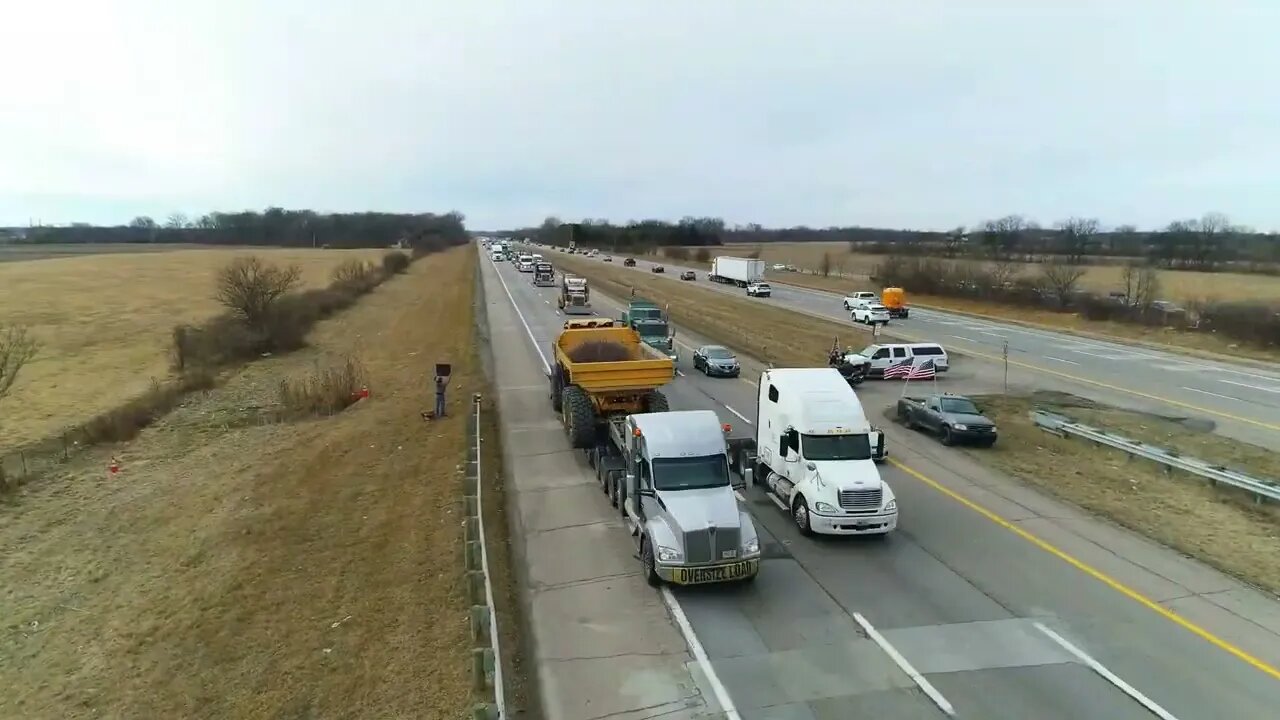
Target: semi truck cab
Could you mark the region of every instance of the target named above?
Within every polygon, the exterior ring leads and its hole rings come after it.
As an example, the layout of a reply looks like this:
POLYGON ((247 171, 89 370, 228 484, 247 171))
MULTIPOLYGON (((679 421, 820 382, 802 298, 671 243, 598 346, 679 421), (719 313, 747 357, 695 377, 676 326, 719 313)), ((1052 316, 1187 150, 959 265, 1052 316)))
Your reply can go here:
POLYGON ((750 515, 739 507, 731 475, 725 434, 729 431, 711 410, 632 414, 611 425, 611 443, 623 464, 621 506, 637 543, 647 582, 656 586, 665 582, 681 585, 753 580, 759 571, 760 541, 750 515))
POLYGON ((752 480, 763 487, 775 504, 789 513, 802 534, 885 535, 897 528, 898 505, 890 486, 881 479, 876 463, 887 457, 883 433, 870 425, 855 392, 835 368, 766 369, 760 377, 757 410, 756 465, 752 480))

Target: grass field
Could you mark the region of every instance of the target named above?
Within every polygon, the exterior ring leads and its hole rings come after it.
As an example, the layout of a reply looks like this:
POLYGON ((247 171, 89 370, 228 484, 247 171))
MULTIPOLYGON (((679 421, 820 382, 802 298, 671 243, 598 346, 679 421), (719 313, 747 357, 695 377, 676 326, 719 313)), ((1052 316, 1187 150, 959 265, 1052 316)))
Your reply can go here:
POLYGON ((74 457, 61 476, 29 487, 0 510, 0 687, 0 717, 112 718, 459 718, 472 703, 469 623, 461 563, 461 476, 469 394, 484 387, 472 329, 475 253, 466 247, 422 259, 348 310, 316 326, 309 349, 249 364, 218 389, 197 396, 120 449, 121 475, 107 480, 102 451, 74 457), (281 379, 293 379, 348 357, 358 358, 368 374, 371 397, 332 417, 285 424, 268 422, 281 379), (418 414, 431 403, 429 379, 435 362, 453 362, 449 419, 428 424, 418 414))
POLYGON ((192 249, 209 249, 209 245, 182 244, 104 243, 83 243, 65 244, 51 243, 29 244, 16 244, 0 243, 0 263, 7 262, 92 255, 153 253, 192 249))
MULTIPOLYGON (((834 290, 841 292, 864 289, 870 275, 885 256, 851 253, 846 243, 766 243, 758 245, 729 245, 717 251, 729 255, 744 255, 759 247, 762 259, 769 263, 791 264, 802 270, 815 271, 819 268, 824 254, 830 253, 832 260, 832 274, 843 277, 828 278, 834 290)), ((1280 302, 1280 277, 1240 273, 1214 273, 1159 270, 1161 297, 1181 304, 1201 300, 1259 300, 1280 302)), ((1080 289, 1103 293, 1123 288, 1120 277, 1124 269, 1117 265, 1097 265, 1089 267, 1080 284, 1080 289)), ((1040 272, 1035 264, 1020 264, 1022 273, 1030 277, 1040 272)), ((780 280, 786 279, 794 273, 783 273, 774 276, 780 280)), ((961 260, 957 262, 979 262, 961 260)))
POLYGON ((183 250, 168 252, 119 252, 52 259, 0 263, 0 322, 26 324, 41 346, 38 356, 24 369, 0 413, 0 451, 57 434, 62 428, 102 412, 146 391, 153 377, 162 378, 167 375, 170 334, 175 323, 199 321, 221 310, 213 298, 215 273, 232 258, 252 253, 276 263, 300 265, 305 286, 325 286, 332 268, 349 257, 379 259, 382 250, 296 250, 254 248, 183 250))
MULTIPOLYGON (((1055 438, 1035 427, 1027 417, 1025 401, 988 399, 988 407, 1003 431, 995 452, 981 451, 976 456, 1015 477, 1249 581, 1280 591, 1280 570, 1273 559, 1280 553, 1280 515, 1269 508, 1259 509, 1191 479, 1167 477, 1156 467, 1122 463, 1112 452, 1055 438)), ((558 266, 588 278, 594 289, 617 298, 627 297, 633 287, 643 297, 670 307, 671 319, 682 327, 780 367, 824 366, 833 337, 839 336, 841 346, 859 347, 870 342, 869 333, 846 325, 805 316, 740 296, 725 295, 697 285, 577 258, 557 256, 558 266)), ((1070 409, 1078 418, 1142 440, 1173 445, 1199 457, 1273 477, 1280 475, 1280 454, 1155 418, 1112 408, 1070 409)))

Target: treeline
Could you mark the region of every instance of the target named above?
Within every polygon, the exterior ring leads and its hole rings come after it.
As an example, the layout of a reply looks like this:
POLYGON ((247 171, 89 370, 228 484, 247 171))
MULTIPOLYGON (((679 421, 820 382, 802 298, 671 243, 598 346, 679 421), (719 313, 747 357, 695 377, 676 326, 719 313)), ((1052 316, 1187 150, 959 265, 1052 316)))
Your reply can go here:
POLYGON ((1067 218, 1048 227, 1017 214, 978 223, 974 228, 958 227, 948 231, 925 231, 856 227, 806 228, 765 228, 756 224, 728 226, 722 219, 687 217, 676 223, 649 220, 614 226, 606 220, 587 220, 580 223, 564 223, 551 216, 538 227, 520 229, 502 234, 556 245, 577 244, 617 251, 640 251, 665 246, 717 246, 725 244, 762 244, 786 242, 838 242, 846 244, 850 252, 1031 262, 1060 258, 1074 264, 1108 262, 1107 258, 1139 260, 1158 267, 1207 271, 1226 269, 1274 273, 1280 266, 1280 233, 1260 233, 1232 223, 1226 216, 1212 212, 1197 218, 1174 221, 1158 230, 1140 230, 1131 224, 1105 229, 1097 218, 1067 218))
POLYGON ((463 214, 455 212, 439 215, 431 213, 405 214, 383 213, 320 213, 308 210, 289 210, 273 207, 262 212, 248 211, 231 213, 213 212, 193 219, 177 212, 161 222, 143 215, 122 226, 97 226, 81 223, 55 227, 35 227, 27 229, 21 243, 147 243, 349 248, 389 247, 393 245, 430 251, 466 242, 468 238, 463 214))

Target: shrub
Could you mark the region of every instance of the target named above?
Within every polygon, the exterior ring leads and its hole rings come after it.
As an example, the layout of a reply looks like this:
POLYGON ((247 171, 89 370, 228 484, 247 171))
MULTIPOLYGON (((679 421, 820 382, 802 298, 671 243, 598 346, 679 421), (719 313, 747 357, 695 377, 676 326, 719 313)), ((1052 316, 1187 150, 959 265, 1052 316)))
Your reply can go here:
POLYGON ((147 426, 177 406, 185 394, 199 390, 208 390, 216 384, 216 377, 209 371, 197 371, 188 373, 169 383, 161 383, 153 379, 151 386, 148 391, 121 406, 98 415, 81 426, 79 432, 86 444, 121 442, 133 439, 147 426))
POLYGON ((711 256, 709 249, 705 247, 700 247, 695 253, 695 259, 701 263, 709 263, 711 256))
POLYGON ((407 254, 397 251, 385 253, 382 259, 383 270, 388 276, 401 273, 408 269, 411 259, 407 254))
POLYGON ((260 329, 265 325, 274 305, 279 299, 297 286, 302 273, 297 266, 281 267, 268 264, 255 256, 236 258, 220 271, 217 278, 215 298, 253 329, 260 329))
POLYGON ((689 259, 689 250, 685 247, 676 246, 676 247, 663 248, 663 255, 671 259, 681 261, 685 261, 689 259))
POLYGON ((369 292, 379 284, 383 278, 379 270, 371 263, 364 261, 353 259, 344 262, 334 268, 331 274, 331 288, 345 290, 354 295, 362 295, 369 292))
POLYGON ((286 419, 317 415, 334 415, 356 402, 366 377, 364 370, 359 362, 348 357, 343 363, 322 369, 317 367, 312 373, 299 380, 280 380, 279 391, 280 408, 278 414, 281 419, 286 419))

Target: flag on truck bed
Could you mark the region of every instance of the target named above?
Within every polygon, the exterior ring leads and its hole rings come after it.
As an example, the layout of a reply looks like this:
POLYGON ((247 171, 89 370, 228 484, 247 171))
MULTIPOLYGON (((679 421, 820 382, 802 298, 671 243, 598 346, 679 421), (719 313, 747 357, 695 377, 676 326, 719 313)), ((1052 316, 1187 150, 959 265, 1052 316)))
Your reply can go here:
POLYGON ((912 370, 912 359, 909 358, 897 361, 885 368, 883 375, 883 379, 908 378, 912 370))
POLYGON ((906 377, 908 380, 931 379, 936 378, 936 367, 934 362, 931 358, 917 366, 910 368, 906 377))

